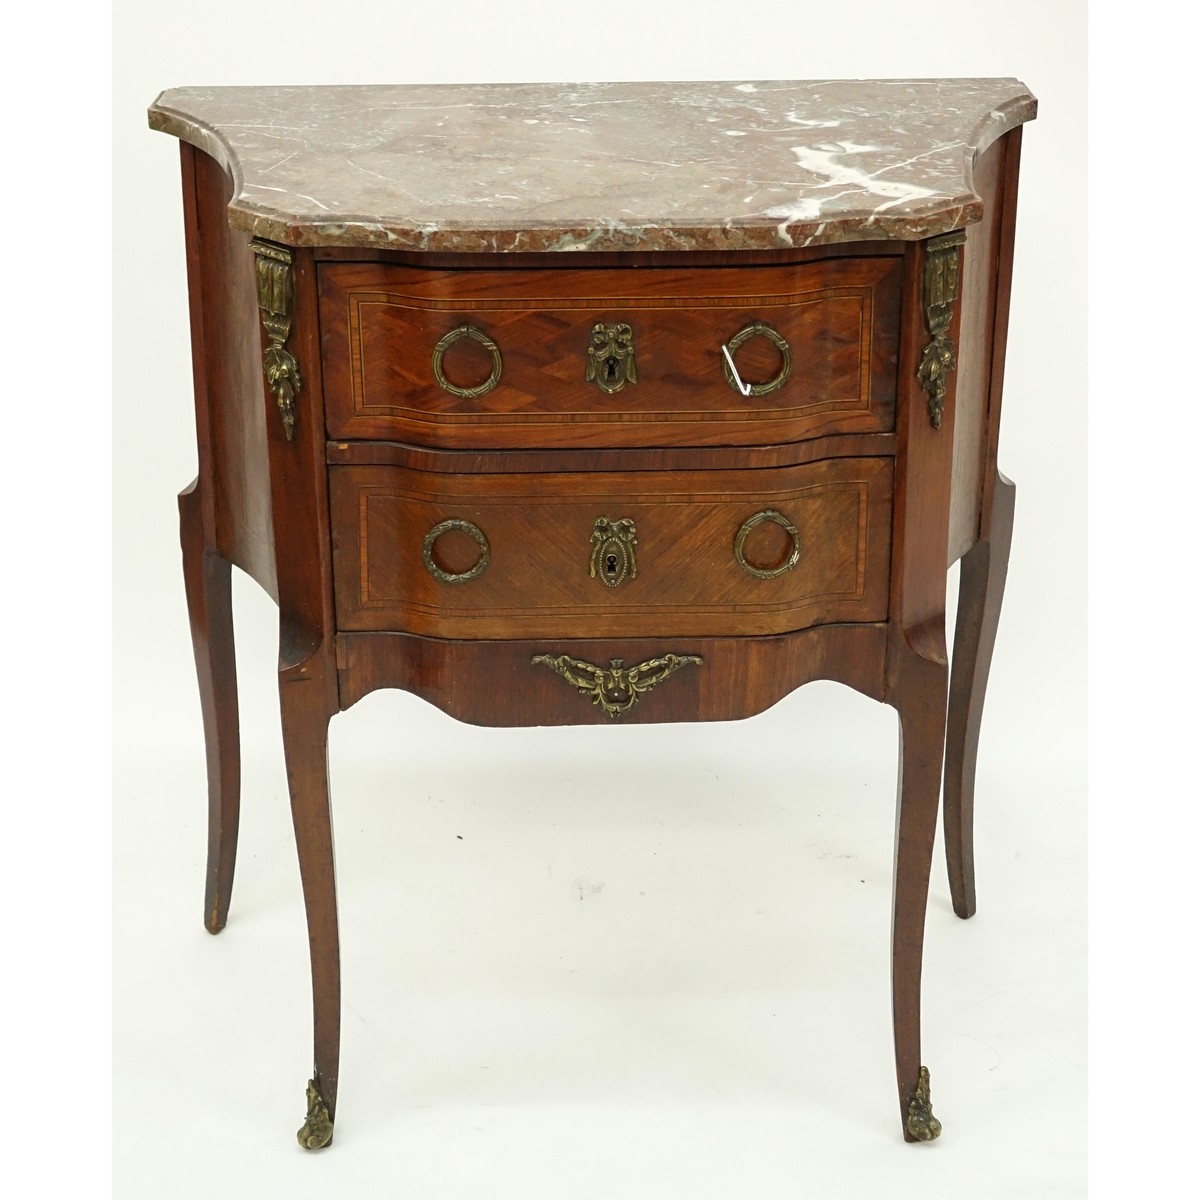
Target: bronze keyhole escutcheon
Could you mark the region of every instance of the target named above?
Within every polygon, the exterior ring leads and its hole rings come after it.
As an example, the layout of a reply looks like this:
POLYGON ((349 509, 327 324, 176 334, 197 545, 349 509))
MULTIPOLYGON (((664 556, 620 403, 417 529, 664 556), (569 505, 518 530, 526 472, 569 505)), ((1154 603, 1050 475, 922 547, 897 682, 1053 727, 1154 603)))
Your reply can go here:
POLYGON ((611 395, 621 390, 627 384, 637 384, 637 374, 631 327, 628 323, 608 324, 598 322, 593 326, 587 351, 587 361, 585 375, 585 382, 595 382, 604 393, 611 395))
POLYGON ((594 523, 591 538, 592 550, 589 568, 589 574, 611 588, 617 587, 627 579, 636 578, 637 572, 635 549, 637 542, 635 524, 631 519, 612 520, 606 517, 599 517, 594 523))

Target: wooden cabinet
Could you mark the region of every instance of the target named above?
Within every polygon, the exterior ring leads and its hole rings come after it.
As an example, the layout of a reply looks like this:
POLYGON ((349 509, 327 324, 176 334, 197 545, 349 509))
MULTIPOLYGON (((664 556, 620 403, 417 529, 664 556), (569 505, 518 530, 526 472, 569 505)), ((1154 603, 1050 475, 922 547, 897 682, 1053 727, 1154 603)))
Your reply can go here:
POLYGON ((748 718, 811 679, 835 679, 896 708, 902 728, 891 973, 898 1100, 908 1141, 938 1136, 920 1042, 920 976, 928 879, 943 780, 947 859, 956 913, 974 913, 972 822, 975 752, 1011 537, 1014 488, 995 470, 1022 128, 1037 104, 1015 79, 810 83, 449 87, 183 89, 161 95, 150 124, 181 138, 199 456, 199 479, 180 498, 184 567, 209 757, 209 850, 205 926, 218 933, 230 906, 239 806, 238 729, 229 586, 231 564, 253 575, 280 604, 280 697, 289 786, 307 913, 313 977, 314 1066, 301 1145, 330 1143, 339 1081, 340 974, 326 750, 328 720, 377 687, 408 688, 459 719, 498 726, 748 718), (945 643, 945 572, 964 559, 953 667, 945 643), (648 174, 635 149, 650 138, 661 162, 648 174))

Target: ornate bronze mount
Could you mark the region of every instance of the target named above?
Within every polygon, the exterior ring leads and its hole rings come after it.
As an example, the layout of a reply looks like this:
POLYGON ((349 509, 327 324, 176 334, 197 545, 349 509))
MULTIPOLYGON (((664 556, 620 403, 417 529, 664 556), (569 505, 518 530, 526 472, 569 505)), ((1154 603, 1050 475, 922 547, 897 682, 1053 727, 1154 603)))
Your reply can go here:
POLYGON ((565 656, 539 655, 532 658, 532 664, 545 666, 556 672, 583 695, 592 697, 593 704, 599 706, 612 718, 629 710, 646 693, 688 664, 702 664, 701 656, 667 654, 661 657, 649 660, 630 668, 623 668, 623 659, 612 659, 610 668, 605 669, 585 661, 565 656))
POLYGON ((465 583, 479 577, 486 569, 490 561, 490 546, 486 537, 476 525, 463 519, 454 518, 443 521, 433 527, 425 537, 423 547, 423 561, 430 574, 441 582, 449 584, 465 583), (433 558, 434 545, 440 536, 448 531, 460 531, 471 537, 480 548, 480 554, 476 562, 466 571, 459 573, 448 572, 439 567, 433 558))
POLYGON ((626 383, 637 384, 637 375, 631 325, 624 323, 609 325, 597 322, 593 327, 587 351, 586 382, 594 382, 608 395, 614 394, 622 389, 626 383))
POLYGON ((735 539, 734 552, 735 559, 744 571, 758 579, 770 579, 778 577, 790 571, 799 561, 801 548, 798 531, 794 525, 778 511, 768 509, 758 512, 746 520, 741 526, 735 539), (792 543, 792 551, 782 564, 774 568, 767 569, 754 566, 745 559, 744 544, 750 532, 765 521, 771 521, 782 527, 790 536, 792 543))
POLYGON ((478 328, 465 324, 452 330, 441 338, 436 345, 432 357, 432 368, 436 381, 445 391, 460 398, 473 399, 488 393, 498 384, 502 369, 502 358, 497 344, 478 328), (492 360, 492 370, 484 382, 471 388, 463 388, 449 382, 443 371, 443 359, 447 349, 462 338, 468 338, 477 342, 490 353, 492 360))
POLYGON ((960 230, 928 240, 926 244, 923 280, 923 297, 925 320, 931 340, 922 353, 917 372, 918 379, 927 393, 931 423, 934 429, 940 429, 944 408, 948 374, 956 367, 956 353, 954 343, 948 336, 958 292, 959 268, 959 246, 966 242, 966 233, 960 230))
POLYGON ((333 1123, 326 1104, 317 1088, 314 1080, 309 1080, 306 1091, 307 1099, 307 1115, 304 1123, 297 1133, 297 1141, 303 1148, 311 1150, 323 1148, 329 1144, 333 1135, 333 1123))
POLYGON ((631 519, 612 520, 606 517, 596 518, 591 535, 592 549, 589 571, 591 578, 599 578, 607 587, 616 588, 627 578, 637 578, 635 548, 637 544, 635 524, 631 519))
POLYGON ((762 322, 755 322, 746 326, 731 338, 727 346, 722 346, 722 366, 725 378, 730 387, 743 396, 760 396, 769 394, 781 388, 789 376, 791 368, 791 358, 789 344, 775 329, 762 322), (779 351, 783 364, 775 377, 763 383, 743 383, 733 361, 733 354, 747 341, 754 337, 763 337, 772 343, 779 351))
POLYGON ((940 1121, 933 1115, 930 1094, 930 1075, 926 1066, 920 1066, 918 1085, 909 1104, 905 1127, 910 1136, 919 1141, 932 1141, 940 1135, 942 1128, 940 1121))
POLYGON ((278 407, 287 440, 292 441, 296 414, 295 399, 302 386, 302 378, 297 360, 284 346, 291 330, 293 301, 292 254, 287 248, 255 238, 250 243, 255 256, 258 305, 269 342, 263 356, 263 370, 278 407))

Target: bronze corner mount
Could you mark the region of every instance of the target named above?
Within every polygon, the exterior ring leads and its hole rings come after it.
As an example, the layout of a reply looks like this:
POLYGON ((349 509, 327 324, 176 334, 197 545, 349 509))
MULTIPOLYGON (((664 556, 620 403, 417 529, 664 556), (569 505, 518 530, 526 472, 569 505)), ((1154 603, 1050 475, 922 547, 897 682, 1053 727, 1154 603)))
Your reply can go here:
POLYGON ((935 429, 940 429, 944 410, 948 374, 956 367, 956 347, 948 335, 959 290, 959 247, 966 242, 966 232, 960 229, 928 240, 925 244, 922 299, 925 321, 931 340, 923 350, 916 375, 927 393, 931 425, 935 429))
POLYGON ((254 238, 250 244, 255 257, 258 304, 268 343, 263 355, 263 371, 276 402, 287 440, 293 440, 296 413, 295 399, 302 386, 302 378, 298 362, 285 346, 293 321, 293 299, 292 252, 286 247, 254 238))

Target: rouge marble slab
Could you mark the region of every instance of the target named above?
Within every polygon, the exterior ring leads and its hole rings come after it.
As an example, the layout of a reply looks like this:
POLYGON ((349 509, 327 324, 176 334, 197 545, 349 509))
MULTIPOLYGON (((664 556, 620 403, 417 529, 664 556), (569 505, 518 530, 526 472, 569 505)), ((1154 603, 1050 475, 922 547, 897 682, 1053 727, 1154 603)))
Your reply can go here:
POLYGON ((167 89, 149 109, 149 125, 193 144, 225 165, 236 182, 229 212, 231 227, 286 244, 464 252, 750 250, 881 239, 919 240, 979 221, 983 205, 972 187, 972 165, 993 140, 1036 115, 1037 99, 1016 79, 860 80, 856 81, 241 87, 167 89))

